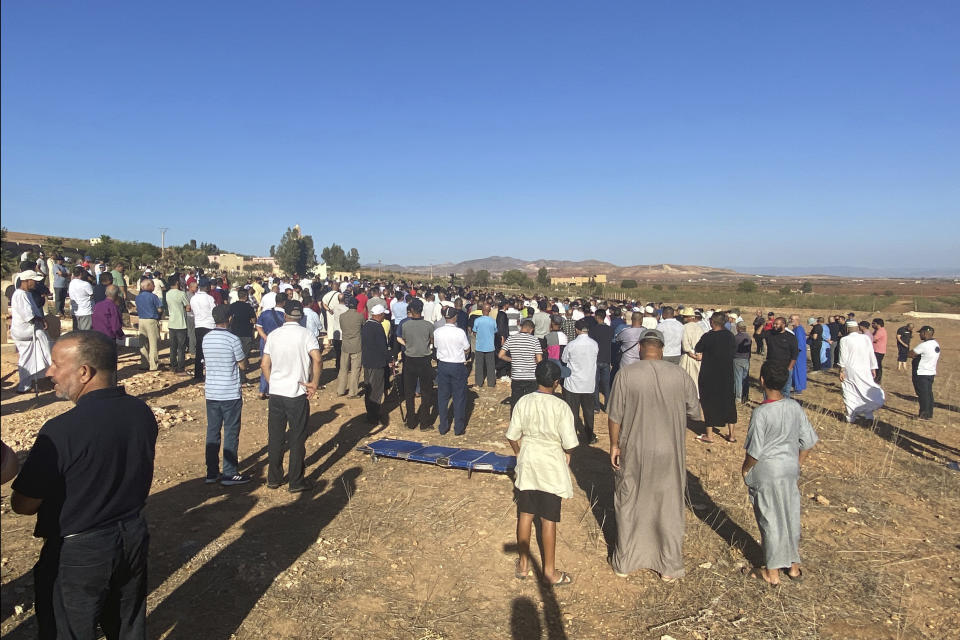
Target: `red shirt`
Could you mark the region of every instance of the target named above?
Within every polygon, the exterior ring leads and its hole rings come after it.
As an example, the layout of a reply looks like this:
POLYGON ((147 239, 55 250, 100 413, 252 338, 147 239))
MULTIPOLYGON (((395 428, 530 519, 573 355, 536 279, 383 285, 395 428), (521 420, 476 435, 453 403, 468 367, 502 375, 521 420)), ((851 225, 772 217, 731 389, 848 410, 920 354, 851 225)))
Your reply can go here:
POLYGON ((365 320, 368 319, 367 303, 368 299, 366 295, 361 293, 356 296, 358 302, 358 306, 357 310, 361 313, 365 320))

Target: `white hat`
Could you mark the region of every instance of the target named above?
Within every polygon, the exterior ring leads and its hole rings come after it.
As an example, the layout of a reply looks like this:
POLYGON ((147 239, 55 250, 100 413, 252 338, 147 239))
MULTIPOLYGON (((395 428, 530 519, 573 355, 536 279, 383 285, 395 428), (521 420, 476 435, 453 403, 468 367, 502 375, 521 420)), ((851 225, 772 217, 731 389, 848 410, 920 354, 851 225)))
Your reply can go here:
POLYGON ((632 308, 632 312, 642 312, 642 310, 640 307, 636 307, 636 306, 632 308))
POLYGON ((857 327, 859 326, 856 320, 849 320, 844 324, 848 327, 857 327))
POLYGON ((370 315, 380 315, 386 313, 386 308, 380 304, 376 304, 370 311, 370 315))
POLYGON ((45 277, 33 270, 26 270, 18 274, 18 279, 22 280, 26 280, 31 279, 37 281, 42 281, 45 277))
POLYGON ((649 305, 647 305, 644 309, 645 312, 648 313, 654 313, 654 309, 653 306, 649 305))

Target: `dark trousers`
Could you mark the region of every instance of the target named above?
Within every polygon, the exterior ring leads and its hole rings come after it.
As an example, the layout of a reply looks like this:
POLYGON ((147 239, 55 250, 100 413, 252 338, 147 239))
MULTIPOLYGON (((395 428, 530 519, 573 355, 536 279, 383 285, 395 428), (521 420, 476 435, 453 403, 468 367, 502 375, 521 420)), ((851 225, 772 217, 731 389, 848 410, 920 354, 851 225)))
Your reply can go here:
POLYGON ((913 373, 913 384, 919 400, 919 417, 926 418, 933 418, 934 399, 932 390, 935 376, 929 375, 920 375, 913 373))
POLYGON ((606 405, 609 400, 611 380, 611 366, 609 362, 598 362, 596 373, 596 389, 594 393, 594 400, 595 406, 599 406, 602 410, 606 411, 606 405), (605 401, 601 404, 599 399, 602 392, 605 401))
POLYGON ((465 363, 438 362, 437 379, 438 427, 438 433, 443 434, 449 431, 448 410, 447 405, 452 396, 454 416, 454 435, 461 435, 465 432, 466 406, 466 388, 468 373, 465 363))
POLYGON ((204 337, 212 329, 198 327, 195 329, 196 339, 196 353, 195 360, 194 379, 198 380, 204 378, 202 341, 204 337))
POLYGON ((564 400, 566 401, 574 415, 577 432, 583 434, 588 442, 594 437, 594 393, 577 393, 571 392, 564 388, 563 393, 564 400))
POLYGON ((762 355, 764 352, 764 342, 761 334, 754 334, 754 339, 756 346, 756 353, 762 355))
POLYGON ((529 393, 535 392, 538 388, 538 384, 536 380, 511 380, 511 416, 513 409, 520 398, 529 393))
POLYGON ((385 372, 383 367, 364 367, 364 380, 365 384, 364 393, 364 398, 367 420, 371 422, 379 422, 381 406, 384 397, 385 381, 385 372))
POLYGON ((821 367, 821 358, 822 340, 820 341, 811 341, 810 343, 811 371, 820 371, 821 367))
POLYGON ((242 398, 231 400, 206 400, 207 428, 205 449, 206 473, 206 478, 217 478, 220 473, 221 430, 223 443, 223 477, 230 477, 238 473, 238 449, 242 410, 242 398))
POLYGON ((303 486, 306 431, 310 410, 309 402, 305 394, 293 398, 270 394, 268 408, 268 485, 280 485, 283 481, 283 461, 285 438, 289 446, 289 486, 293 488, 303 486))
POLYGON ((58 314, 63 315, 65 307, 66 288, 55 288, 56 310, 58 314))
POLYGON ((340 362, 342 346, 342 339, 333 339, 332 341, 334 354, 335 358, 335 368, 338 372, 340 368, 340 362))
POLYGON ((431 362, 431 356, 416 357, 404 356, 403 377, 403 385, 406 408, 406 416, 407 426, 413 428, 430 426, 430 412, 433 400, 434 371, 431 362), (421 402, 419 412, 415 412, 415 394, 418 383, 421 391, 421 402))
POLYGON ((476 387, 481 387, 486 379, 487 386, 492 387, 496 387, 495 352, 475 352, 475 369, 474 373, 475 383, 476 387))
POLYGON ((185 367, 186 354, 188 342, 188 332, 185 327, 184 329, 169 329, 169 336, 170 364, 171 370, 175 372, 182 372, 185 367))
POLYGON ((93 640, 99 637, 97 630, 98 625, 109 640, 146 638, 147 565, 149 536, 145 520, 138 516, 122 522, 62 539, 46 539, 34 569, 35 607, 41 639, 66 638, 93 640))
POLYGON ((875 380, 878 384, 882 381, 883 365, 883 361, 885 354, 875 352, 875 356, 878 364, 875 380))
MULTIPOLYGON (((255 338, 251 336, 246 337, 240 337, 240 339, 244 355, 249 361, 253 348, 255 338)), ((248 380, 246 371, 241 371, 240 374, 242 383, 246 383, 248 380)))
MULTIPOLYGON (((497 377, 502 377, 508 375, 510 370, 510 362, 495 357, 495 372, 497 377)), ((497 333, 494 338, 495 344, 495 354, 499 354, 499 352, 505 339, 497 333)))

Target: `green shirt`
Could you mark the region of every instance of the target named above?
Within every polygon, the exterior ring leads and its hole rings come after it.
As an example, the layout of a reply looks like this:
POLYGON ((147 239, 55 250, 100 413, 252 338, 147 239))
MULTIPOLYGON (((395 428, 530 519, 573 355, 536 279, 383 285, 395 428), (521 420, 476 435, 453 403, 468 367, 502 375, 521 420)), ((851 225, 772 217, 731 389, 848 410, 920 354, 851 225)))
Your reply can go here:
POLYGON ((111 274, 113 278, 113 282, 116 286, 120 287, 122 292, 125 294, 127 290, 127 286, 126 281, 122 273, 116 269, 111 270, 111 274))
POLYGON ((166 303, 169 321, 168 320, 168 329, 186 329, 186 308, 188 301, 186 293, 179 289, 169 289, 166 294, 166 303))

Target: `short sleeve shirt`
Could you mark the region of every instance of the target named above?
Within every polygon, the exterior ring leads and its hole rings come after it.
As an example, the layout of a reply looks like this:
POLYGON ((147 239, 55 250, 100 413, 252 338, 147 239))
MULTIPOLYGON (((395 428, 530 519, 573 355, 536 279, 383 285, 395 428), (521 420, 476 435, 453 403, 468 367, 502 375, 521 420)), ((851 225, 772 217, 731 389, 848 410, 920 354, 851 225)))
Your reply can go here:
POLYGON ((126 394, 122 386, 90 391, 80 397, 75 407, 45 423, 13 486, 14 490, 27 497, 44 500, 39 509, 34 536, 53 538, 85 532, 136 516, 142 510, 152 482, 158 425, 152 411, 143 400, 126 394))
POLYGON ((309 381, 311 362, 310 351, 319 351, 319 344, 316 336, 312 336, 309 330, 297 324, 289 322, 269 333, 263 352, 271 357, 271 373, 269 383, 269 393, 284 397, 297 397, 305 394, 305 388, 300 384, 309 381))
POLYGON ((437 359, 442 362, 459 363, 465 363, 465 351, 470 348, 469 342, 464 331, 455 325, 446 324, 438 328, 434 333, 434 341, 437 351, 437 359))
POLYGON ((205 396, 206 400, 227 401, 241 398, 239 363, 246 357, 240 339, 229 331, 218 327, 209 332, 203 339, 202 346, 206 373, 205 388, 205 396))
POLYGON ((522 332, 511 335, 501 347, 509 353, 511 360, 511 380, 535 380, 536 354, 543 354, 539 340, 531 334, 522 332))
POLYGON ((473 323, 473 330, 476 335, 476 350, 479 352, 491 352, 495 350, 494 339, 496 331, 496 323, 494 319, 488 316, 481 315, 476 317, 473 323))
POLYGON ((575 429, 573 414, 567 403, 555 395, 537 392, 525 395, 516 403, 506 435, 508 439, 521 442, 515 473, 515 485, 520 490, 539 490, 566 498, 573 498, 573 488, 564 450, 576 448, 579 444, 575 429))
POLYGON ((402 337, 405 343, 405 353, 411 357, 425 357, 431 355, 430 343, 434 330, 433 325, 429 322, 420 318, 404 318, 400 325, 402 328, 402 337))
POLYGON ((931 339, 921 342, 913 348, 913 352, 919 357, 919 362, 917 368, 917 375, 924 375, 935 376, 937 364, 939 359, 941 350, 938 341, 931 339))

